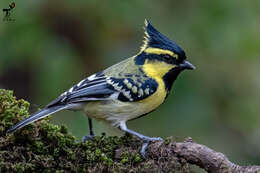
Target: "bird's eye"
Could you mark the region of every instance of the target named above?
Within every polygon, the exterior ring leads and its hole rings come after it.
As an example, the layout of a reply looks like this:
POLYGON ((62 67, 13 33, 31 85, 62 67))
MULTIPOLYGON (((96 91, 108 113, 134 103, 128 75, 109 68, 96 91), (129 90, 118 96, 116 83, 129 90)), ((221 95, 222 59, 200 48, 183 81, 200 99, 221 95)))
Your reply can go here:
POLYGON ((174 64, 176 62, 175 58, 174 58, 169 55, 164 55, 164 58, 166 62, 170 64, 174 64))
POLYGON ((172 59, 170 55, 165 55, 164 57, 166 61, 170 61, 172 59))

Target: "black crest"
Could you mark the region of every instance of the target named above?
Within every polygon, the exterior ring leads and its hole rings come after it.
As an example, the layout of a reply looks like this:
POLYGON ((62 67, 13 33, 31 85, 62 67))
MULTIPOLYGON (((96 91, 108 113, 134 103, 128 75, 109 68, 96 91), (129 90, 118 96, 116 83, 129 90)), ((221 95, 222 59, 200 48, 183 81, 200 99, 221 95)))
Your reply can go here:
POLYGON ((144 43, 141 48, 142 51, 148 47, 157 48, 173 51, 173 52, 178 54, 181 55, 183 54, 184 56, 184 51, 173 41, 168 38, 162 34, 156 29, 154 28, 148 20, 145 20, 145 32, 144 43))

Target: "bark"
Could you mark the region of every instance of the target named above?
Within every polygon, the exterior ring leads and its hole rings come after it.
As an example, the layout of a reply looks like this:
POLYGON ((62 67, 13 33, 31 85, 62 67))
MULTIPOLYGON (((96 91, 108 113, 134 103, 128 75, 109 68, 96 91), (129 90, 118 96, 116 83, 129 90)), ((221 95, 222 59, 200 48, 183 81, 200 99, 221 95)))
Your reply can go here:
POLYGON ((164 146, 163 142, 157 142, 149 146, 149 151, 156 155, 158 155, 160 152, 165 151, 168 153, 168 157, 176 157, 180 159, 181 158, 188 162, 188 163, 196 165, 208 172, 211 173, 230 173, 228 172, 237 173, 253 173, 260 172, 260 166, 241 166, 231 162, 225 155, 219 152, 215 151, 204 145, 193 142, 191 138, 189 137, 183 142, 175 142, 171 141, 168 145, 169 146, 164 146))

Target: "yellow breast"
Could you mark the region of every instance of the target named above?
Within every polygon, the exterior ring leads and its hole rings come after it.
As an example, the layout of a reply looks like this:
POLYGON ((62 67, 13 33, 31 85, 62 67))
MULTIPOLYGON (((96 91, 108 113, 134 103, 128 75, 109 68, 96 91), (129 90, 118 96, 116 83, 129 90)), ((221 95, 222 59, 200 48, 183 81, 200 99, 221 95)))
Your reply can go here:
POLYGON ((175 66, 166 63, 164 62, 149 62, 147 59, 146 61, 142 68, 146 75, 154 79, 158 83, 158 87, 156 92, 152 95, 145 99, 140 101, 142 103, 148 104, 147 105, 147 109, 151 111, 153 110, 161 104, 162 104, 165 98, 166 98, 167 92, 165 89, 165 84, 163 80, 163 76, 173 68, 175 66))
POLYGON ((151 112, 152 111, 158 107, 159 105, 163 103, 166 97, 167 93, 165 90, 165 86, 163 80, 158 78, 157 80, 155 77, 156 82, 158 83, 158 87, 156 91, 153 95, 150 96, 145 99, 138 101, 137 104, 142 104, 143 108, 147 111, 145 113, 151 112))

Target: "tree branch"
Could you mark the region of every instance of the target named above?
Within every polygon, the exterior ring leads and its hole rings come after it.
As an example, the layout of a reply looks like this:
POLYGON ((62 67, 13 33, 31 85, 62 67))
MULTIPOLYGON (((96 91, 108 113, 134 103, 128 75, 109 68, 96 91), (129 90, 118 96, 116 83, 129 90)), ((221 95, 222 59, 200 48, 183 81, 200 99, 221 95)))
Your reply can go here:
POLYGON ((154 152, 161 148, 159 152, 166 151, 167 149, 168 157, 174 157, 181 158, 188 162, 188 163, 197 165, 198 166, 208 172, 213 173, 230 173, 228 172, 237 173, 253 173, 260 172, 260 166, 243 166, 237 165, 228 160, 228 158, 223 154, 219 152, 217 152, 211 149, 204 145, 198 144, 194 142, 193 142, 191 138, 187 138, 184 142, 173 142, 173 140, 166 146, 165 147, 163 142, 158 142, 151 145, 150 145, 149 149, 150 150, 154 158, 154 154, 158 154, 158 152, 154 152))

